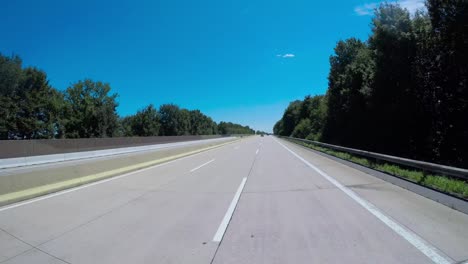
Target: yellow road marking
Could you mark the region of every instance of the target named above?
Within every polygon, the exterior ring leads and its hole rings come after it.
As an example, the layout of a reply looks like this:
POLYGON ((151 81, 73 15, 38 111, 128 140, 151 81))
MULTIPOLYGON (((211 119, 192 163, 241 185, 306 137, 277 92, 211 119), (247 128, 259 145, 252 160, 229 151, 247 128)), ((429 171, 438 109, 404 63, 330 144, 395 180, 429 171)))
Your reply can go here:
POLYGON ((126 173, 149 167, 166 162, 212 149, 216 148, 239 141, 241 139, 237 139, 232 141, 213 146, 208 147, 183 153, 151 161, 149 161, 132 165, 103 172, 89 175, 77 178, 31 188, 6 194, 0 195, 0 206, 9 204, 56 192, 67 189, 94 182, 115 176, 126 173))

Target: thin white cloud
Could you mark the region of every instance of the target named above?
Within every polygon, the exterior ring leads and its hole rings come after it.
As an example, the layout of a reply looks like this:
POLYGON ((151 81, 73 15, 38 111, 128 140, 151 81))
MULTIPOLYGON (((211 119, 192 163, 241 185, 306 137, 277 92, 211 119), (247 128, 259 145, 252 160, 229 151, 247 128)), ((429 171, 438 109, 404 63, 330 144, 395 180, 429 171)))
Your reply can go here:
POLYGON ((375 12, 374 11, 378 4, 376 3, 368 3, 363 5, 357 6, 354 9, 355 13, 360 16, 371 15, 375 12))
MULTIPOLYGON (((387 3, 397 3, 402 7, 407 9, 410 13, 410 14, 414 14, 417 10, 424 9, 425 7, 424 0, 403 0, 399 1, 391 1, 387 3)), ((378 7, 380 3, 378 2, 374 2, 372 3, 368 3, 361 5, 355 7, 354 9, 355 13, 359 16, 373 15, 374 14, 374 10, 378 7)))
POLYGON ((399 3, 401 7, 405 8, 412 14, 414 14, 417 10, 424 9, 425 7, 425 5, 424 0, 403 0, 399 2, 397 3, 399 3))
POLYGON ((277 54, 276 57, 283 58, 294 58, 295 56, 296 55, 291 53, 288 53, 284 54, 277 54))

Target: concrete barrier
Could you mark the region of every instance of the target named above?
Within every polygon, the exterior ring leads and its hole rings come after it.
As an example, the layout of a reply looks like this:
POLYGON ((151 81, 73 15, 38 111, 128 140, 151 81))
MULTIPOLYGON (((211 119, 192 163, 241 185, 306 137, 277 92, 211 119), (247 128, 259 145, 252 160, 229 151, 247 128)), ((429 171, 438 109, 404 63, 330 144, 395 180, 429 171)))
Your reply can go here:
POLYGON ((66 153, 43 155, 21 157, 0 159, 0 169, 10 168, 15 167, 28 166, 49 163, 59 162, 82 159, 86 159, 106 156, 126 154, 135 152, 152 151, 172 147, 183 146, 187 146, 206 143, 209 142, 220 142, 232 139, 231 137, 221 137, 223 138, 218 138, 198 140, 187 141, 172 143, 156 144, 141 146, 99 150, 85 151, 66 153))
POLYGON ((207 139, 226 137, 228 135, 189 135, 185 136, 163 136, 141 137, 124 137, 102 138, 90 138, 68 139, 48 139, 26 140, 0 140, 0 159, 44 155, 89 151, 130 147, 169 143, 207 139))
POLYGON ((22 168, 8 169, 0 172, 0 206, 5 205, 40 196, 90 183, 148 167, 222 146, 236 141, 236 138, 225 138, 222 140, 203 140, 195 141, 200 144, 187 144, 183 145, 178 143, 176 147, 169 147, 163 148, 158 151, 140 152, 134 153, 130 155, 118 155, 103 159, 93 159, 77 161, 70 163, 60 163, 32 168, 26 167, 22 168))

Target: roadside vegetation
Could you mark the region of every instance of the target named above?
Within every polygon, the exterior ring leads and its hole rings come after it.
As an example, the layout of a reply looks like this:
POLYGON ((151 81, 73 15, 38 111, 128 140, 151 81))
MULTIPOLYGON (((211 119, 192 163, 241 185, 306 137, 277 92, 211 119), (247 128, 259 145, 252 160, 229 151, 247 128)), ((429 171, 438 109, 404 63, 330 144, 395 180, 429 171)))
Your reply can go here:
POLYGON ((185 109, 173 104, 164 104, 157 108, 151 104, 138 110, 135 114, 122 117, 117 114, 118 94, 111 92, 110 84, 88 79, 78 81, 63 91, 57 90, 50 85, 45 72, 35 67, 23 67, 19 56, 4 56, 0 53, 0 139, 40 139, 63 138, 82 138, 132 136, 165 136, 188 135, 241 134, 255 134, 254 130, 247 126, 226 122, 217 123, 200 111, 185 109))
POLYGON ((422 171, 414 169, 403 168, 403 167, 397 165, 384 162, 380 162, 369 159, 344 152, 338 151, 307 143, 291 139, 288 139, 295 143, 327 154, 351 162, 379 171, 408 180, 415 183, 438 190, 442 192, 451 194, 458 197, 468 200, 468 183, 462 180, 456 179, 441 175, 426 174, 422 171))
MULTIPOLYGON (((328 89, 325 95, 310 96, 290 103, 281 119, 274 125, 274 133, 278 135, 310 139, 338 145, 453 166, 468 168, 468 35, 465 30, 468 23, 468 0, 426 0, 426 9, 412 14, 394 2, 383 3, 376 10, 371 22, 371 33, 367 40, 352 38, 339 41, 329 59, 330 67, 328 78, 328 89)), ((426 177, 425 181, 437 181, 430 177, 426 177)))

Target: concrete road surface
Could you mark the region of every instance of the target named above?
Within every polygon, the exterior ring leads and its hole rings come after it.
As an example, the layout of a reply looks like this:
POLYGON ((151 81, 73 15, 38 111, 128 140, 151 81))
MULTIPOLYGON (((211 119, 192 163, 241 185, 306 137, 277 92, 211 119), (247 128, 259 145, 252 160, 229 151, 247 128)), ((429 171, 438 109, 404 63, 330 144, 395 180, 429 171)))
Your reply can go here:
POLYGON ((359 171, 308 151, 296 145, 270 136, 249 138, 215 149, 98 183, 6 207, 0 208, 0 263, 236 263, 373 263, 456 263, 468 259, 468 216, 359 171))

